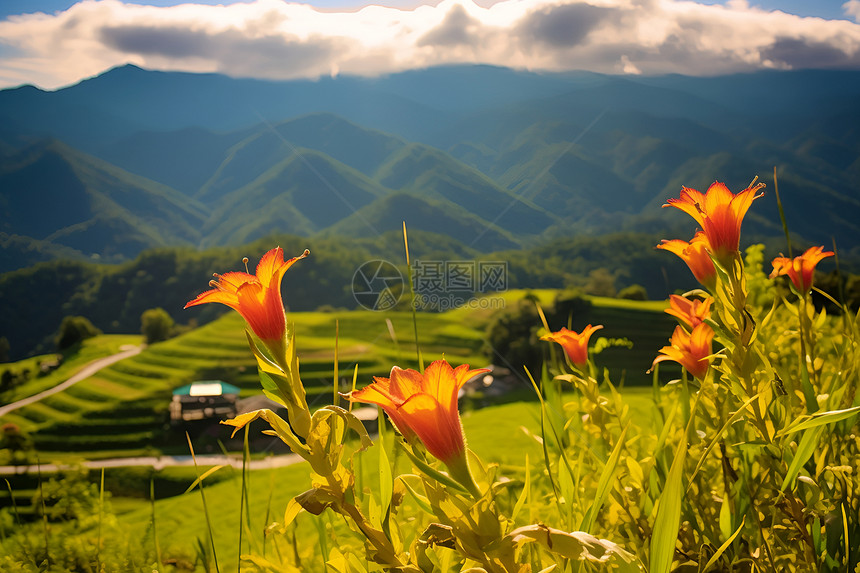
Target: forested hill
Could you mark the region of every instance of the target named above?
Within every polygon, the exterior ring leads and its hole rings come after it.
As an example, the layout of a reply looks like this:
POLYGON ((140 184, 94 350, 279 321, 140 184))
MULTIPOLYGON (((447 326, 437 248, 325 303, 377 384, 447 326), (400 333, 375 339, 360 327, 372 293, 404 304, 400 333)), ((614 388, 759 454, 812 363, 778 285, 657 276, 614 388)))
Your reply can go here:
MULTIPOLYGON (((394 231, 374 239, 308 239, 292 236, 274 236, 240 247, 219 247, 201 251, 185 248, 161 248, 145 252, 129 263, 114 265, 69 261, 46 262, 0 276, 0 336, 9 339, 13 359, 36 352, 53 350, 53 338, 64 315, 84 315, 105 332, 127 333, 140 331, 140 315, 149 308, 163 307, 179 324, 208 322, 228 309, 221 305, 206 305, 183 311, 184 304, 206 289, 212 273, 243 269, 242 256, 249 256, 251 268, 265 251, 279 244, 290 257, 309 247, 311 255, 293 266, 283 278, 284 303, 292 310, 313 310, 327 307, 358 308, 351 289, 356 271, 367 261, 386 260, 397 266, 405 280, 407 276, 402 235, 394 231)), ((644 234, 617 234, 597 238, 561 239, 541 248, 483 254, 447 237, 420 231, 409 231, 411 261, 488 261, 506 265, 504 288, 587 287, 596 274, 601 289, 618 291, 631 284, 642 284, 653 298, 664 297, 671 289, 695 286, 685 266, 673 255, 650 248, 659 241, 656 236, 644 234)), ((403 296, 400 305, 408 309, 409 297, 403 296)))
POLYGON ((116 263, 130 260, 146 249, 178 246, 201 247, 241 245, 278 232, 320 238, 340 236, 373 239, 409 220, 410 228, 447 235, 482 253, 542 245, 554 239, 623 231, 665 234, 678 225, 679 213, 659 208, 684 185, 704 190, 716 178, 738 191, 757 175, 768 184, 767 194, 752 209, 744 232, 774 239, 783 235, 771 175, 775 165, 788 223, 798 241, 829 246, 834 238, 847 261, 859 252, 855 241, 860 234, 860 110, 860 72, 815 71, 767 72, 710 78, 609 76, 589 73, 539 74, 485 66, 455 66, 412 71, 375 79, 346 77, 281 82, 234 79, 219 75, 155 72, 125 66, 53 93, 30 87, 0 90, 0 273, 55 259, 116 263))

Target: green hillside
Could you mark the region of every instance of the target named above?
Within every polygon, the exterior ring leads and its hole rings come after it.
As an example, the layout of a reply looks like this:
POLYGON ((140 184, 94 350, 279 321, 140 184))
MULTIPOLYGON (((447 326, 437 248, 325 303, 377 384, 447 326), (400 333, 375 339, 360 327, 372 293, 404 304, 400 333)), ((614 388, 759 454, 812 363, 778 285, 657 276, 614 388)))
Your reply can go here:
MULTIPOLYGON (((242 257, 248 256, 252 267, 263 253, 279 244, 288 256, 310 249, 312 255, 293 267, 284 278, 284 300, 292 310, 307 311, 323 308, 357 308, 352 289, 355 272, 367 261, 388 260, 407 278, 400 213, 407 210, 411 215, 407 222, 412 261, 485 261, 506 266, 506 288, 588 288, 592 273, 604 273, 616 291, 635 284, 643 286, 651 299, 662 299, 679 289, 695 288, 695 282, 685 265, 675 256, 652 248, 662 239, 690 232, 682 226, 671 235, 649 232, 626 232, 600 236, 558 237, 543 245, 523 249, 505 232, 474 217, 465 217, 442 202, 427 202, 411 194, 394 194, 362 209, 319 237, 310 240, 290 235, 273 235, 241 247, 219 247, 201 251, 185 248, 162 248, 144 252, 134 260, 120 265, 95 264, 70 260, 43 262, 28 268, 0 275, 0 337, 7 337, 13 358, 54 351, 53 338, 64 316, 83 315, 106 333, 139 332, 141 314, 147 309, 162 307, 181 325, 194 319, 201 325, 219 316, 225 309, 212 305, 191 313, 181 308, 206 288, 206 279, 214 273, 243 269, 242 257), (469 246, 478 237, 504 250, 485 253, 469 246), (386 231, 377 236, 366 227, 367 220, 379 231, 386 231), (342 233, 367 236, 345 240, 342 233), (339 224, 352 226, 341 231, 339 224), (390 210, 381 209, 392 203, 390 210)), ((777 256, 785 243, 777 240, 769 244, 765 256, 777 256)), ((843 269, 852 267, 849 248, 839 254, 843 269)), ((827 260, 820 265, 824 273, 834 268, 835 264, 827 260)), ((840 296, 833 280, 833 296, 840 296)), ((746 235, 744 241, 760 238, 746 235)))
POLYGON ((225 195, 218 200, 209 221, 202 231, 208 236, 204 244, 240 244, 271 234, 273 229, 289 229, 291 233, 309 235, 355 212, 385 193, 377 184, 359 172, 318 152, 305 149, 295 149, 287 157, 268 169, 249 184, 225 195))
POLYGON ((244 136, 244 132, 219 133, 198 127, 189 127, 176 131, 140 131, 101 147, 93 153, 129 172, 145 176, 156 174, 160 182, 192 197, 213 176, 232 147, 244 136))
POLYGON ((165 186, 129 173, 56 141, 49 141, 27 148, 16 155, 0 160, 0 202, 6 215, 2 222, 2 231, 10 235, 26 236, 100 256, 126 258, 148 248, 173 244, 187 244, 199 240, 199 227, 208 214, 204 207, 165 186), (44 209, 45 204, 53 205, 51 209, 44 209))
MULTIPOLYGON (((387 188, 409 191, 425 198, 444 199, 458 206, 462 210, 520 235, 539 235, 556 219, 546 211, 530 203, 528 197, 520 196, 497 184, 485 175, 453 159, 450 155, 428 146, 413 143, 395 153, 376 171, 375 178, 387 188)), ((487 245, 480 245, 484 250, 488 250, 487 245)))
POLYGON ((520 244, 513 235, 504 229, 458 207, 448 200, 433 200, 403 192, 398 192, 378 200, 327 228, 323 236, 343 236, 372 237, 382 232, 399 229, 406 220, 409 229, 422 230, 447 236, 466 245, 478 247, 483 251, 515 248, 520 244))
MULTIPOLYGON (((96 254, 103 260, 127 260, 153 245, 236 245, 279 231, 305 235, 341 233, 353 238, 389 228, 388 220, 409 220, 411 203, 398 199, 370 207, 397 191, 445 204, 442 226, 495 223, 496 239, 473 243, 482 252, 556 237, 633 230, 653 232, 673 230, 675 218, 659 207, 683 186, 704 189, 717 178, 738 191, 757 175, 769 186, 751 213, 748 236, 782 238, 771 173, 777 167, 789 226, 799 242, 840 245, 844 261, 859 257, 860 203, 853 192, 860 181, 860 134, 853 102, 860 93, 860 75, 849 72, 772 72, 712 78, 662 77, 636 78, 589 74, 534 74, 484 66, 456 66, 410 72, 374 79, 341 77, 311 82, 261 82, 210 75, 155 73, 127 66, 51 94, 31 88, 0 90, 4 149, 0 165, 0 206, 11 215, 0 224, 0 233, 18 237, 3 254, 1 271, 12 270, 61 253, 78 258, 96 254), (385 221, 370 226, 346 218, 361 209, 385 214, 385 221), (62 208, 39 211, 45 202, 62 208), (35 137, 55 138, 33 145, 35 137)), ((470 244, 477 235, 461 229, 455 236, 470 244)))

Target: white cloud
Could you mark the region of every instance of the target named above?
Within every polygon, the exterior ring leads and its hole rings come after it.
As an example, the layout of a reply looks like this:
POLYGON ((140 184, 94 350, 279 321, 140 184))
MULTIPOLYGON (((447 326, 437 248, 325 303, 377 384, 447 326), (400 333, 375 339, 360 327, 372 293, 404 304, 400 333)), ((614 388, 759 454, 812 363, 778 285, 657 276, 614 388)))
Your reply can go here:
POLYGON ((860 21, 860 0, 849 0, 842 5, 843 13, 847 16, 852 17, 856 22, 860 21))
MULTIPOLYGON (((860 68, 860 25, 846 20, 822 20, 751 8, 745 0, 735 0, 724 5, 704 5, 682 0, 504 0, 491 5, 479 5, 470 0, 444 0, 435 6, 423 5, 410 10, 372 6, 351 12, 319 11, 307 5, 267 0, 221 6, 187 4, 166 8, 126 4, 118 0, 84 0, 62 13, 15 16, 0 22, 0 87, 30 82, 52 89, 127 62, 154 69, 181 70, 278 79, 344 74, 376 75, 417 67, 454 63, 483 63, 539 70, 585 69, 610 73, 676 73, 702 75, 767 68, 834 67, 860 68)), ((860 16, 860 0, 850 0, 843 7, 847 15, 860 16)))

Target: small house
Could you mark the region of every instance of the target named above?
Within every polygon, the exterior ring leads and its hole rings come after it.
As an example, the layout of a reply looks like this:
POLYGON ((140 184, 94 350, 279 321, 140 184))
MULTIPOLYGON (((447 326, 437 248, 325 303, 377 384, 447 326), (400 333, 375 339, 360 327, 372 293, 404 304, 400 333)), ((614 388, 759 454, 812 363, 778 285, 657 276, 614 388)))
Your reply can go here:
POLYGON ((197 381, 174 390, 170 407, 170 418, 172 423, 187 421, 202 420, 212 418, 223 419, 237 415, 236 404, 240 389, 233 385, 217 380, 207 380, 205 381, 197 381))

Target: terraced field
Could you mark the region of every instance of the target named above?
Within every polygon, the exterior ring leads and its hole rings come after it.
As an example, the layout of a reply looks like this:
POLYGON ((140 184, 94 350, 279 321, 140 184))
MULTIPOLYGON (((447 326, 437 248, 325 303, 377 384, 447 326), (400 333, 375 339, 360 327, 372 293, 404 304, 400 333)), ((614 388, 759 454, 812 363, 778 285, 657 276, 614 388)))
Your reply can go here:
MULTIPOLYGON (((185 453, 185 437, 169 429, 167 411, 173 389, 199 379, 219 379, 239 387, 243 397, 260 393, 256 368, 246 343, 243 320, 235 313, 229 313, 214 322, 166 342, 154 344, 135 356, 112 365, 66 390, 4 416, 2 422, 14 422, 31 435, 42 460, 62 459, 72 456, 94 459, 122 452, 126 455, 152 454, 160 451, 185 453)), ((345 311, 326 313, 290 313, 297 338, 302 377, 312 406, 331 404, 336 330, 338 351, 338 370, 342 391, 350 388, 354 367, 358 366, 358 385, 369 383, 373 375, 385 375, 394 364, 413 368, 417 364, 412 313, 404 312, 345 311)), ((671 320, 660 312, 663 303, 632 303, 610 299, 593 299, 591 309, 577 320, 606 326, 597 336, 625 337, 633 342, 633 348, 608 348, 598 358, 598 364, 609 366, 616 382, 624 375, 628 383, 647 384, 651 378, 645 374, 657 350, 667 341, 672 328, 671 320)), ((418 313, 419 344, 425 362, 444 356, 452 362, 483 365, 486 359, 481 354, 483 333, 491 313, 485 309, 458 309, 441 314, 418 313)), ((535 295, 545 304, 554 296, 554 291, 535 291, 535 295)), ((522 297, 523 292, 513 291, 503 294, 507 303, 522 297)))
MULTIPOLYGON (((14 422, 31 436, 41 462, 72 462, 77 459, 97 459, 165 454, 188 454, 184 431, 169 427, 168 408, 173 390, 194 380, 219 379, 239 387, 243 398, 261 393, 255 364, 247 345, 242 318, 232 312, 211 323, 173 339, 152 345, 137 355, 114 364, 62 392, 1 417, 0 423, 14 422)), ((417 364, 412 313, 406 312, 343 311, 289 314, 297 337, 301 374, 312 408, 331 403, 335 368, 335 334, 337 330, 339 390, 349 390, 354 370, 358 366, 358 386, 368 384, 374 375, 387 375, 392 365, 415 368, 417 364)), ((645 374, 658 349, 667 342, 673 323, 661 312, 665 303, 632 303, 610 299, 592 299, 592 307, 576 320, 606 326, 597 336, 625 337, 633 342, 633 348, 607 348, 596 358, 599 365, 609 366, 613 381, 637 385, 650 384, 651 377, 645 374)), ((425 363, 443 356, 452 362, 484 366, 487 360, 481 353, 484 333, 493 311, 485 308, 460 308, 441 314, 417 314, 420 349, 425 363)), ((11 484, 18 508, 28 508, 34 491, 34 478, 14 477, 11 484)), ((207 437, 210 445, 227 439, 228 431, 215 427, 207 437)), ((548 306, 556 291, 536 291, 531 294, 548 306)), ((499 296, 508 304, 523 297, 522 291, 511 291, 499 296)), ((8 491, 0 491, 0 506, 9 505, 8 491)), ((674 372, 667 369, 660 377, 668 379, 674 372)), ((26 396, 36 393, 32 389, 20 388, 26 396)), ((516 393, 517 399, 530 395, 525 391, 516 393)), ((238 440, 226 446, 241 448, 238 440)), ((105 345, 95 340, 90 346, 105 345)), ((195 449, 201 443, 195 436, 195 449)))
MULTIPOLYGON (((198 379, 219 379, 240 387, 242 397, 260 393, 255 363, 248 348, 242 320, 233 312, 220 319, 177 338, 150 346, 138 355, 112 365, 66 390, 4 416, 2 422, 14 422, 31 435, 42 459, 61 459, 74 455, 91 459, 102 457, 104 451, 126 450, 128 455, 137 455, 184 445, 184 436, 175 437, 167 424, 167 410, 173 389, 198 379)), ((334 367, 335 328, 338 324, 338 357, 344 390, 350 384, 354 367, 358 365, 361 384, 370 381, 372 375, 385 375, 393 364, 415 365, 412 318, 410 313, 381 314, 369 312, 295 313, 290 316, 297 334, 302 377, 312 404, 320 406, 331 402, 334 367)), ((419 316, 419 331, 431 341, 422 349, 430 360, 445 354, 459 361, 480 362, 481 333, 477 329, 463 328, 438 316, 419 316)))

